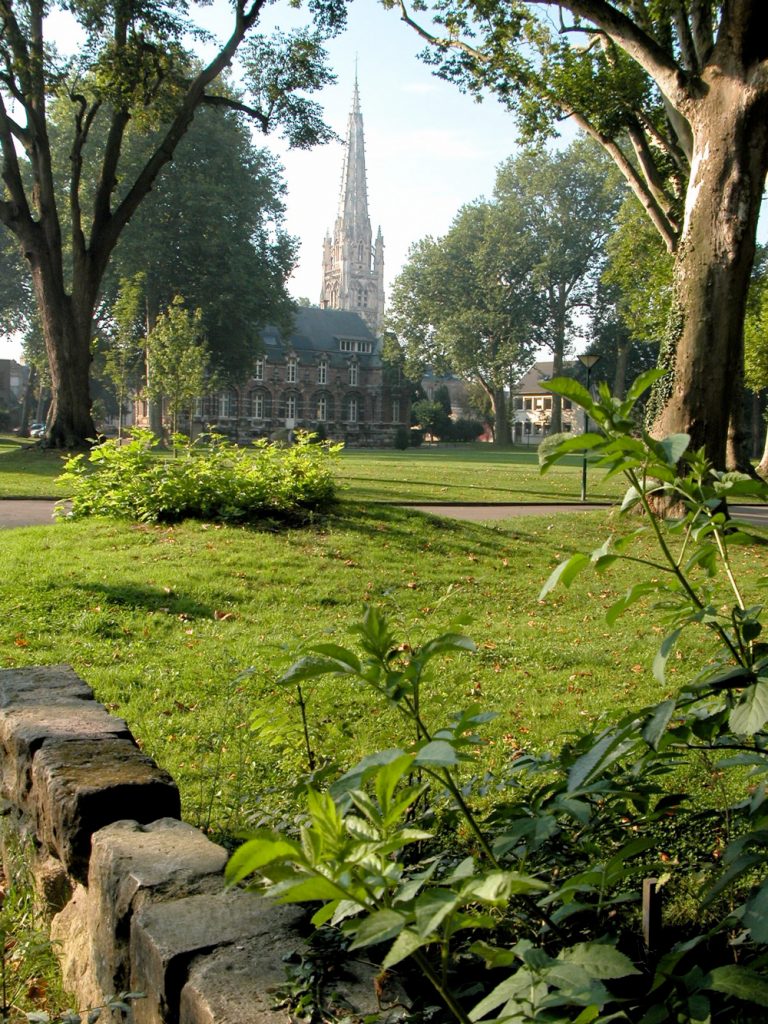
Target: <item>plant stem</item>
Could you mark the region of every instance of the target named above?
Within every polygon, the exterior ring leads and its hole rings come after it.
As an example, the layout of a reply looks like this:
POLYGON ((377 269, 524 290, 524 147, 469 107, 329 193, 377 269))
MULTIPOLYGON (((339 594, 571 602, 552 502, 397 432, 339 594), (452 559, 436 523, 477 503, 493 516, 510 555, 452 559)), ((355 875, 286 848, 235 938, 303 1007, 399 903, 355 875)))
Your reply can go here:
POLYGON ((434 971, 428 959, 421 951, 417 950, 413 954, 413 958, 444 1002, 446 1006, 460 1024, 471 1024, 470 1019, 447 987, 443 985, 441 980, 434 971))

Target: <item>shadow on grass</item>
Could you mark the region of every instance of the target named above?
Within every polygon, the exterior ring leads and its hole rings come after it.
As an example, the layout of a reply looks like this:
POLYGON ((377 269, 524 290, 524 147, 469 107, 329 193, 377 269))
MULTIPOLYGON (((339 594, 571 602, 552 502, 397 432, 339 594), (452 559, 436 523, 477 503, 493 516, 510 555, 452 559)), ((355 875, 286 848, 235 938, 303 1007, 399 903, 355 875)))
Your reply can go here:
POLYGON ((549 550, 553 546, 545 535, 535 532, 525 532, 514 527, 498 528, 498 524, 479 524, 378 504, 372 507, 351 501, 340 503, 334 516, 336 523, 348 530, 367 535, 379 542, 384 532, 397 542, 401 550, 422 554, 427 544, 433 552, 439 553, 439 540, 444 537, 447 542, 447 554, 484 554, 491 556, 507 553, 510 543, 528 545, 549 550))
POLYGON ((74 584, 71 588, 100 598, 111 605, 116 606, 149 611, 165 611, 171 614, 182 614, 195 618, 213 618, 214 612, 212 607, 194 601, 173 591, 162 588, 128 584, 118 584, 114 585, 90 583, 86 584, 74 584))

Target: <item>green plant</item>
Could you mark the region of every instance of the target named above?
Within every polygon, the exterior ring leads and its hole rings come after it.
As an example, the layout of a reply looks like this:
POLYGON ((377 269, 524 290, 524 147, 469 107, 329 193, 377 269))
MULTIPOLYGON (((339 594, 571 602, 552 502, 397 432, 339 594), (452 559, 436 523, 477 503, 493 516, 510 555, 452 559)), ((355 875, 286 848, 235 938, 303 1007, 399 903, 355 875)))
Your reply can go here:
POLYGON ((283 902, 321 901, 312 922, 338 924, 354 948, 382 946, 384 970, 412 958, 458 1021, 630 1022, 758 1020, 754 1006, 768 1007, 768 979, 765 974, 768 810, 763 776, 768 772, 765 692, 768 660, 760 641, 762 608, 744 601, 729 551, 749 536, 731 526, 721 506, 725 495, 763 495, 758 483, 738 474, 717 474, 678 437, 658 442, 644 434, 632 418, 633 405, 656 374, 647 374, 621 403, 603 390, 597 403, 574 381, 553 381, 552 388, 585 406, 604 433, 568 439, 543 456, 546 466, 580 446, 593 450, 612 473, 626 473, 631 486, 622 508, 643 505, 647 519, 627 538, 607 542, 591 555, 566 557, 541 592, 546 597, 558 582, 569 584, 590 563, 602 571, 622 558, 651 572, 608 610, 609 624, 642 596, 655 595, 658 609, 671 627, 653 664, 658 681, 663 682, 666 662, 684 627, 699 624, 717 641, 700 674, 677 694, 567 742, 556 755, 518 755, 505 778, 467 779, 482 747, 475 730, 491 716, 469 709, 436 726, 423 702, 423 681, 435 657, 473 650, 470 640, 450 632, 415 648, 397 641, 384 618, 370 606, 358 628, 363 656, 336 645, 317 645, 282 677, 291 684, 329 673, 372 689, 399 711, 409 726, 401 746, 369 755, 325 791, 309 788, 306 821, 297 838, 260 830, 234 854, 227 872, 232 883, 256 874, 266 880, 266 891, 283 902), (689 860, 679 872, 699 874, 696 899, 709 919, 643 938, 640 927, 640 879, 654 874, 662 885, 675 885, 675 867, 664 865, 657 839, 671 817, 678 828, 697 827, 689 860), (755 778, 747 797, 734 800, 725 819, 711 808, 688 810, 689 794, 675 791, 684 763, 697 754, 714 755, 718 773, 730 772, 737 793, 749 769, 755 778), (646 530, 652 532, 662 557, 635 556, 630 547, 646 530), (667 525, 653 513, 653 495, 682 508, 683 514, 667 525), (715 832, 722 836, 722 867, 711 851, 715 832), (722 580, 734 603, 724 610, 722 580))
POLYGON ((66 462, 63 479, 72 485, 72 507, 59 513, 74 519, 97 514, 148 522, 172 522, 191 517, 217 521, 250 522, 266 518, 295 519, 328 507, 335 498, 336 489, 332 471, 333 457, 340 449, 340 445, 312 443, 312 435, 298 433, 295 444, 286 448, 260 441, 253 450, 241 449, 217 435, 207 436, 204 444, 174 434, 174 459, 159 458, 156 452, 158 440, 149 430, 135 430, 127 444, 110 441, 94 446, 87 456, 78 453, 66 462))

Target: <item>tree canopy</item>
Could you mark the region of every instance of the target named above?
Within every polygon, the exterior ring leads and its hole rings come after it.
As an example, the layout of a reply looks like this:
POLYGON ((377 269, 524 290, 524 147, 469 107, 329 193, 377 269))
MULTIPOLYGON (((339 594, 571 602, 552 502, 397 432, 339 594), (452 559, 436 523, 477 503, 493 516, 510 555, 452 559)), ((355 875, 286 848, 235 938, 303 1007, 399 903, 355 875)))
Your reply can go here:
POLYGON ((90 344, 94 316, 109 263, 121 236, 166 167, 175 157, 198 109, 207 106, 239 110, 265 132, 278 126, 294 146, 310 146, 331 137, 316 103, 307 96, 332 78, 324 63, 323 40, 344 26, 345 0, 315 0, 311 5, 313 25, 291 35, 260 36, 255 32, 266 0, 233 0, 228 36, 203 65, 190 50, 188 41, 204 35, 187 6, 174 0, 149 4, 133 0, 118 2, 6 0, 0 6, 0 142, 4 188, 0 204, 0 223, 14 236, 29 268, 47 351, 53 392, 47 432, 50 444, 71 446, 93 435, 89 387, 90 344), (74 54, 61 53, 49 37, 51 13, 72 17, 84 39, 74 54), (54 100, 67 106, 65 122, 57 112, 57 131, 66 126, 67 170, 57 172, 52 144, 54 100), (132 166, 126 143, 130 128, 151 140, 138 165, 132 166), (237 95, 221 78, 239 51, 242 82, 237 95))
POLYGON ((499 214, 498 204, 482 200, 461 209, 443 239, 425 238, 411 248, 408 261, 393 286, 388 322, 407 347, 412 362, 415 357, 439 371, 451 370, 479 382, 492 404, 498 442, 509 442, 505 391, 531 359, 537 310, 528 281, 536 255, 529 236, 518 238, 511 222, 499 214))
POLYGON ((689 432, 694 447, 704 446, 715 465, 740 462, 739 389, 743 364, 743 322, 759 211, 768 163, 768 7, 763 0, 612 0, 440 0, 415 4, 413 14, 406 0, 389 0, 430 45, 425 55, 439 74, 480 95, 490 89, 510 108, 527 139, 554 134, 561 119, 572 119, 610 154, 669 250, 675 254, 673 305, 661 358, 671 372, 657 395, 655 433, 689 432))

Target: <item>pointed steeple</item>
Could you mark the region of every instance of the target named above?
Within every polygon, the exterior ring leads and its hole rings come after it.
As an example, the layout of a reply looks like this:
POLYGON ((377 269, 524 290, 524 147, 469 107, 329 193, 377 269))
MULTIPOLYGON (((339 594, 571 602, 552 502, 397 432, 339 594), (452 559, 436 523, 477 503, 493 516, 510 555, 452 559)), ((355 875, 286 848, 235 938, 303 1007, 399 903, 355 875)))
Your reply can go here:
POLYGON ((325 242, 323 256, 323 281, 320 304, 326 307, 354 310, 364 317, 376 334, 380 333, 383 316, 384 299, 383 290, 383 240, 379 231, 374 250, 368 204, 364 134, 358 82, 356 69, 351 112, 349 116, 338 208, 332 243, 325 242))

